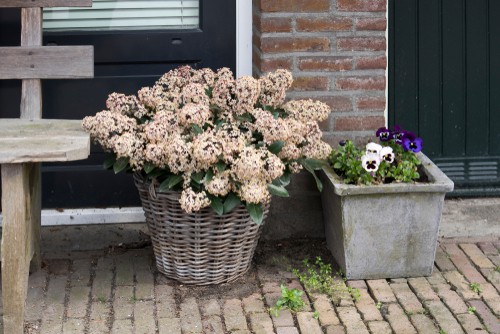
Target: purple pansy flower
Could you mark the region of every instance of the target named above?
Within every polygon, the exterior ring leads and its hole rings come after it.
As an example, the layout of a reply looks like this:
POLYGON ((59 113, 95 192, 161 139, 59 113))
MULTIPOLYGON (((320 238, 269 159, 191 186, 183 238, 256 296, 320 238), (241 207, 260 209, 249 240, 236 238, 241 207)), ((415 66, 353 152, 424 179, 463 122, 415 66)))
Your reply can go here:
POLYGON ((403 130, 398 126, 396 125, 394 128, 393 132, 392 130, 392 138, 397 144, 402 145, 403 140, 407 134, 408 132, 404 130, 403 130))
POLYGON ((380 140, 381 141, 387 141, 391 139, 391 131, 385 127, 381 127, 376 131, 376 135, 380 140))
POLYGON ((422 150, 423 146, 423 142, 422 138, 418 137, 414 134, 410 132, 407 132, 404 137, 402 141, 402 145, 405 151, 411 151, 415 153, 419 152, 422 150))

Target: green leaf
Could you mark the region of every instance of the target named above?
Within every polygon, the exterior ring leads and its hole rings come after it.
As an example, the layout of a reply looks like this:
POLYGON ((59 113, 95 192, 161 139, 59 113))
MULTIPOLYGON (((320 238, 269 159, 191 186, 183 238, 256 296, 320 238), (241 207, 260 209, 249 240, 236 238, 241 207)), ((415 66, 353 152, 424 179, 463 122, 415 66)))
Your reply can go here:
POLYGON ((334 169, 340 169, 342 166, 343 165, 339 162, 335 162, 334 166, 333 164, 334 169))
POLYGON ((301 162, 304 167, 306 167, 306 163, 311 169, 315 170, 319 170, 323 168, 325 166, 326 162, 322 160, 314 159, 303 159, 301 162))
POLYGON ((160 192, 164 192, 170 189, 168 185, 170 176, 166 178, 159 186, 158 191, 160 192))
POLYGON ((106 169, 111 169, 116 161, 116 156, 113 154, 108 154, 105 159, 103 163, 103 167, 106 169))
POLYGON ((191 127, 193 131, 195 134, 199 134, 203 133, 203 132, 202 128, 198 125, 196 124, 192 124, 191 127))
POLYGON ((220 161, 216 164, 216 167, 219 173, 221 173, 225 170, 227 166, 224 162, 220 161))
POLYGON ((280 182, 282 186, 288 186, 290 183, 291 173, 287 172, 285 172, 279 179, 280 182))
POLYGON ((150 163, 145 163, 143 168, 146 173, 146 174, 150 174, 156 167, 156 166, 150 163))
POLYGON ((263 223, 264 213, 262 206, 262 204, 258 204, 248 203, 247 202, 246 207, 252 219, 257 225, 261 225, 263 223))
POLYGON ((129 159, 128 157, 120 157, 113 165, 113 169, 115 173, 116 174, 126 169, 128 165, 129 159))
POLYGON ((282 149, 285 144, 285 142, 280 140, 275 142, 270 145, 269 144, 268 150, 272 153, 277 155, 282 149))
POLYGON ((204 182, 205 184, 209 182, 213 179, 213 171, 210 167, 207 171, 203 180, 203 184, 204 182))
POLYGON ((241 204, 241 200, 240 199, 237 195, 232 192, 230 192, 225 201, 223 206, 224 210, 223 209, 224 213, 228 213, 230 212, 236 207, 241 204))
POLYGON ((211 196, 211 206, 218 215, 222 215, 224 212, 223 205, 221 199, 218 197, 213 196, 212 198, 211 196))
POLYGON ((197 183, 200 184, 202 181, 205 175, 204 172, 199 172, 191 174, 191 179, 197 183))
POLYGON ((169 189, 173 189, 172 188, 183 180, 183 177, 180 175, 172 174, 174 175, 169 176, 169 180, 168 185, 169 189))
POLYGON ((282 197, 289 197, 289 194, 287 190, 283 186, 279 186, 272 184, 268 184, 268 189, 271 194, 282 197))
POLYGON ((313 176, 316 182, 317 187, 320 192, 323 190, 323 186, 321 181, 316 174, 314 170, 310 165, 306 163, 307 164, 302 163, 303 167, 313 176))

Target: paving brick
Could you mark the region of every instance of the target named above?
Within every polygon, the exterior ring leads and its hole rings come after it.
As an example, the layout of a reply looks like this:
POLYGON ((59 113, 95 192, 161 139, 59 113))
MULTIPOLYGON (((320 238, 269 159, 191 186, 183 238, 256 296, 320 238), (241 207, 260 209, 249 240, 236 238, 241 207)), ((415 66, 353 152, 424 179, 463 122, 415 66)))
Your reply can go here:
POLYGON ((416 328, 418 333, 420 334, 433 333, 438 333, 439 331, 436 327, 433 321, 427 316, 423 314, 414 314, 410 316, 410 320, 415 328, 416 328))
POLYGON ((478 242, 477 245, 485 255, 498 255, 499 253, 498 249, 496 248, 492 242, 478 242))
POLYGON ((67 277, 63 276, 51 276, 49 279, 48 289, 46 295, 46 307, 43 313, 42 319, 45 321, 56 322, 63 320, 64 310, 65 290, 67 281, 67 277))
POLYGON ((135 334, 148 334, 156 332, 156 326, 154 316, 154 303, 151 299, 147 301, 136 301, 134 304, 134 320, 135 334))
POLYGON ((181 334, 181 323, 180 318, 163 318, 158 320, 159 334, 181 334))
POLYGON ((95 269, 98 271, 101 270, 113 270, 114 267, 115 269, 115 258, 110 256, 102 256, 97 259, 97 264, 95 269))
POLYGON ((344 334, 346 333, 344 327, 341 325, 331 325, 326 327, 326 334, 344 334))
POLYGON ((232 334, 253 334, 248 330, 236 330, 234 331, 229 332, 232 334))
POLYGON ((313 318, 313 313, 311 312, 298 312, 297 315, 297 321, 299 325, 300 331, 303 334, 321 334, 323 333, 321 328, 317 320, 313 318))
POLYGON ((282 310, 280 310, 278 316, 275 315, 274 312, 271 312, 271 316, 274 327, 292 327, 294 326, 294 322, 293 317, 290 311, 286 309, 282 310))
POLYGON ((29 275, 28 283, 28 287, 31 288, 46 288, 48 277, 49 275, 47 269, 43 269, 39 270, 29 275))
POLYGON ((418 298, 418 299, 422 301, 427 300, 439 300, 439 298, 432 288, 428 281, 423 277, 418 277, 420 278, 412 278, 408 279, 408 282, 411 288, 414 292, 418 298))
POLYGON ((443 273, 445 278, 456 290, 459 295, 466 300, 478 299, 481 297, 476 293, 470 290, 469 284, 461 274, 457 271, 451 271, 443 273))
MULTIPOLYGON (((249 315, 251 327, 253 333, 258 334, 265 334, 272 333, 273 331, 273 322, 270 317, 268 313, 253 313, 249 315)), ((292 324, 293 326, 293 321, 292 324)))
MULTIPOLYGON (((303 311, 307 312, 312 311, 311 304, 311 303, 306 293, 303 293, 301 297, 301 298, 304 302, 304 306, 302 310, 303 311)), ((304 289, 301 284, 298 280, 295 279, 293 280, 286 286, 290 289, 294 289, 294 288, 301 291, 304 291, 304 289)))
POLYGON ((355 307, 338 307, 336 309, 341 322, 345 325, 347 334, 368 334, 368 331, 360 316, 355 307))
POLYGON ((488 308, 482 301, 478 300, 469 300, 470 305, 476 308, 475 314, 481 319, 483 323, 486 327, 489 332, 491 333, 500 334, 500 322, 497 316, 493 315, 488 308))
POLYGON ((488 255, 488 257, 493 264, 497 267, 498 266, 500 266, 500 255, 488 255))
POLYGON ((447 284, 446 280, 445 279, 441 273, 437 268, 434 268, 432 275, 429 277, 427 277, 427 280, 431 286, 443 284, 447 284))
POLYGON ((111 334, 133 334, 133 329, 132 320, 130 319, 125 319, 121 320, 115 320, 113 323, 111 334))
POLYGON ((115 292, 115 297, 113 301, 114 318, 122 320, 132 318, 133 314, 133 305, 134 301, 133 294, 133 286, 117 286, 115 292))
POLYGON ((246 314, 253 313, 266 312, 266 310, 262 299, 262 295, 258 293, 255 293, 241 300, 246 314))
POLYGON ((392 333, 391 327, 390 327, 389 323, 388 323, 384 321, 371 321, 367 323, 369 329, 372 334, 383 334, 392 333))
POLYGON ((395 332, 399 334, 417 334, 415 329, 404 312, 400 305, 396 304, 389 304, 387 308, 387 313, 385 317, 388 321, 395 332))
POLYGON ((243 330, 248 329, 245 316, 244 317, 243 311, 241 305, 241 301, 237 299, 229 299, 224 302, 223 309, 224 317, 226 328, 229 331, 243 330))
POLYGON ((482 334, 487 334, 487 331, 483 329, 483 326, 476 315, 467 313, 468 314, 458 314, 457 317, 458 320, 463 327, 467 333, 482 334))
POLYGON ((110 319, 110 313, 111 309, 108 303, 93 302, 91 306, 89 326, 89 333, 96 334, 109 333, 108 322, 109 317, 110 319))
POLYGON ((456 270, 456 268, 452 262, 451 261, 449 256, 441 247, 437 247, 436 252, 435 259, 435 263, 437 267, 438 267, 440 271, 445 271, 456 270))
POLYGON ((134 267, 129 254, 125 253, 120 255, 116 257, 116 280, 115 278, 116 285, 134 285, 134 267))
POLYGON ((71 319, 67 319, 67 321, 63 323, 63 333, 72 334, 83 334, 85 330, 85 324, 84 319, 69 318, 71 319))
POLYGON ((385 303, 389 303, 396 302, 396 298, 391 289, 389 285, 385 279, 381 279, 377 280, 367 280, 367 284, 372 294, 377 302, 385 303))
POLYGON ((380 310, 376 307, 376 303, 371 297, 366 289, 359 289, 360 293, 360 297, 358 301, 354 302, 358 311, 362 316, 365 321, 370 321, 383 320, 380 310))
POLYGON ((322 326, 333 325, 339 325, 340 322, 336 314, 328 296, 324 295, 319 295, 314 302, 314 308, 319 314, 319 321, 322 326))
POLYGON ((220 305, 217 299, 213 298, 208 300, 201 303, 201 308, 203 316, 221 315, 221 310, 220 305))
POLYGON ((203 328, 203 333, 206 334, 223 334, 225 333, 223 327, 222 321, 219 315, 212 315, 205 318, 204 318, 202 322, 203 328))
POLYGON ((180 305, 180 309, 181 327, 183 332, 190 333, 202 333, 202 326, 201 317, 198 305, 195 298, 193 296, 192 298, 188 298, 182 301, 180 305))
POLYGON ((299 332, 297 328, 295 327, 280 327, 276 329, 276 333, 279 334, 299 334, 299 332))
POLYGON ((69 301, 67 309, 67 316, 71 318, 82 318, 86 316, 87 307, 89 300, 90 291, 90 287, 84 286, 75 286, 70 289, 69 301))
POLYGON ((154 277, 150 270, 142 270, 135 273, 136 281, 135 294, 135 298, 141 300, 145 300, 152 299, 154 294, 154 277))
POLYGON ((155 291, 157 312, 158 318, 176 318, 178 315, 176 302, 174 296, 174 288, 170 286, 166 285, 155 285, 155 291))
POLYGON ((278 282, 272 281, 274 282, 265 282, 262 287, 262 291, 265 293, 280 293, 281 295, 281 290, 280 285, 278 282))
POLYGON ((451 244, 444 244, 444 248, 446 252, 450 255, 450 258, 457 268, 464 276, 470 282, 484 283, 485 281, 484 277, 474 268, 465 254, 459 247, 457 244, 449 243, 451 244))
POLYGON ((457 334, 464 333, 460 325, 445 305, 440 301, 434 301, 430 300, 425 302, 425 306, 437 322, 440 329, 444 330, 446 333, 450 333, 457 334))
POLYGON ((107 270, 96 270, 95 275, 93 282, 92 289, 92 298, 95 300, 109 300, 111 296, 112 286, 113 274, 110 270, 106 269, 107 270))
POLYGON ((446 304, 453 314, 462 314, 468 312, 468 307, 459 295, 455 291, 451 290, 449 285, 443 285, 436 285, 435 287, 440 298, 446 304))
POLYGON ((349 280, 346 282, 347 286, 354 288, 364 289, 368 289, 366 282, 363 280, 349 280))
POLYGON ((405 312, 410 313, 414 313, 422 310, 422 305, 417 297, 409 287, 407 283, 399 283, 390 285, 398 301, 403 308, 405 312))
POLYGON ((70 276, 70 282, 71 286, 86 286, 90 283, 91 269, 93 264, 92 259, 75 259, 72 263, 71 267, 70 276))
POLYGON ((460 247, 466 254, 475 265, 480 268, 492 268, 496 267, 493 264, 487 257, 479 248, 477 245, 473 244, 460 244, 460 247))
POLYGON ((44 293, 44 287, 28 287, 27 298, 25 312, 25 321, 34 321, 38 320, 42 318, 42 310, 44 306, 45 302, 44 293))
POLYGON ((62 324, 62 319, 58 320, 42 320, 42 322, 40 328, 40 333, 62 333, 63 323, 62 324))

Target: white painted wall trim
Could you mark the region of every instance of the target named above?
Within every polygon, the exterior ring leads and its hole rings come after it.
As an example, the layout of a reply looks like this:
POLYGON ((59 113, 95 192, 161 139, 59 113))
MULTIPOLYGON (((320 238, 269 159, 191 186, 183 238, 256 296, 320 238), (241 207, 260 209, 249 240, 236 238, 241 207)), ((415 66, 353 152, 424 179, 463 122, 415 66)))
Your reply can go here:
MULTIPOLYGON (((42 210, 42 219, 41 226, 47 226, 74 225, 112 224, 135 223, 142 223, 146 221, 142 207, 128 207, 126 208, 89 209, 84 209, 42 210)), ((0 214, 0 225, 3 221, 3 217, 0 214)))
POLYGON ((237 14, 236 23, 237 27, 236 28, 237 39, 236 46, 236 77, 239 77, 247 75, 252 75, 252 1, 248 0, 236 0, 236 16, 237 14))

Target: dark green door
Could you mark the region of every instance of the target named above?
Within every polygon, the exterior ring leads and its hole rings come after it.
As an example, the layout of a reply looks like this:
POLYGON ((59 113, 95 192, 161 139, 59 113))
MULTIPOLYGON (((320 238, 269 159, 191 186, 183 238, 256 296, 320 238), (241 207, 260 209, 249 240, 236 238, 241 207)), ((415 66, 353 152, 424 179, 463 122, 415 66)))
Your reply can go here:
POLYGON ((416 132, 424 139, 424 150, 455 183, 456 187, 455 195, 500 195, 500 0, 389 0, 389 125, 398 125, 416 132))

